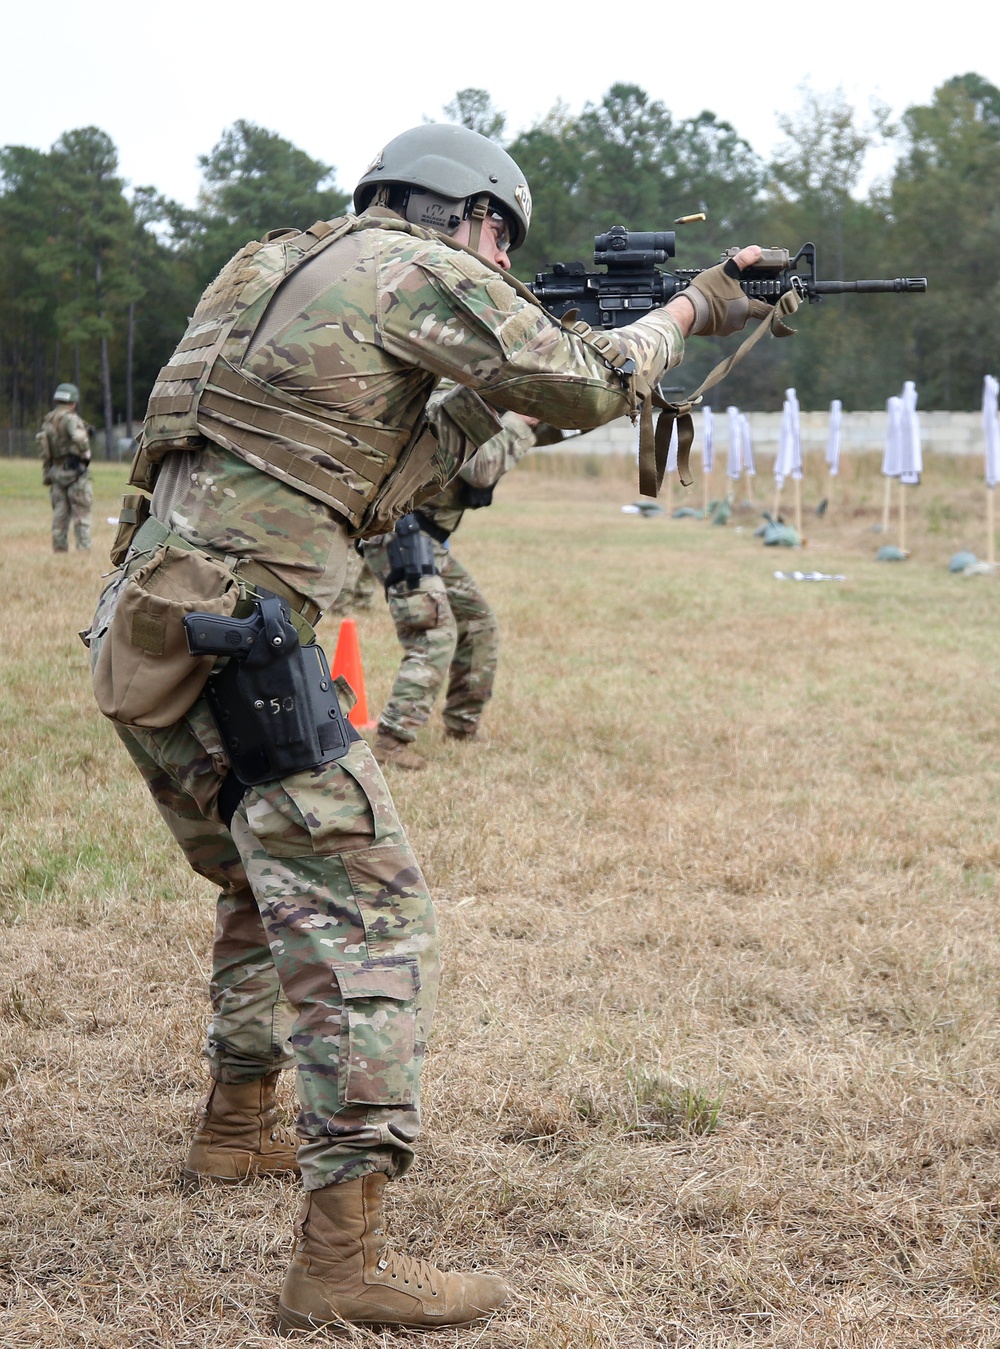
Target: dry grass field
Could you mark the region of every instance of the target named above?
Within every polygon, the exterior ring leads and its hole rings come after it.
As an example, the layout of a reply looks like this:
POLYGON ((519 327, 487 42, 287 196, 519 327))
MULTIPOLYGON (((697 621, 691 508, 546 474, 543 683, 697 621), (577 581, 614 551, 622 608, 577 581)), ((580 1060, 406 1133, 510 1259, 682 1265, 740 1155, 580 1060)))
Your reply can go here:
MULTIPOLYGON (((478 1264, 509 1276, 515 1300, 491 1325, 421 1336, 358 1333, 361 1349, 578 1349, 1000 1346, 1000 945, 997 928, 1000 592, 994 579, 951 577, 944 564, 960 543, 984 551, 979 464, 933 463, 909 499, 911 561, 875 564, 882 487, 873 463, 855 461, 802 553, 761 548, 752 512, 737 512, 728 528, 621 515, 635 488, 595 463, 572 471, 557 461, 519 470, 457 536, 457 551, 495 603, 504 633, 501 673, 484 745, 455 746, 434 723, 421 740, 434 759, 429 772, 391 780, 438 902, 447 969, 426 1078, 427 1125, 417 1165, 392 1191, 393 1228, 401 1243, 446 1265, 478 1264), (843 584, 778 583, 776 567, 845 572, 843 584)), ((213 904, 210 888, 185 870, 117 742, 92 705, 84 649, 77 639, 101 582, 123 469, 99 465, 94 554, 53 556, 36 465, 0 461, 0 577, 3 583, 0 803, 0 1339, 1 1349, 278 1349, 271 1325, 298 1197, 290 1185, 182 1192, 178 1164, 205 1076, 199 1057, 213 904)), ((371 703, 384 700, 396 662, 395 638, 381 606, 359 621, 371 703)))

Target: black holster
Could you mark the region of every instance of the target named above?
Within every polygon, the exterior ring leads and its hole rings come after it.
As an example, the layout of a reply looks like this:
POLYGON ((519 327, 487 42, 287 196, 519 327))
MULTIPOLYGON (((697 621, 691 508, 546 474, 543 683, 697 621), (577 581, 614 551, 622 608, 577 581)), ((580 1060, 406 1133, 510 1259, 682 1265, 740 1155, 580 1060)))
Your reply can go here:
POLYGON ((243 785, 256 785, 313 768, 343 758, 358 735, 344 718, 323 649, 313 642, 303 647, 282 603, 275 595, 256 599, 253 614, 244 619, 197 613, 186 616, 184 622, 191 654, 229 655, 228 663, 209 678, 204 692, 235 774, 243 785))
POLYGON ((417 514, 411 513, 400 518, 396 523, 394 535, 390 537, 386 548, 391 570, 385 582, 386 591, 404 581, 409 592, 418 589, 422 577, 437 574, 432 540, 422 530, 417 514))

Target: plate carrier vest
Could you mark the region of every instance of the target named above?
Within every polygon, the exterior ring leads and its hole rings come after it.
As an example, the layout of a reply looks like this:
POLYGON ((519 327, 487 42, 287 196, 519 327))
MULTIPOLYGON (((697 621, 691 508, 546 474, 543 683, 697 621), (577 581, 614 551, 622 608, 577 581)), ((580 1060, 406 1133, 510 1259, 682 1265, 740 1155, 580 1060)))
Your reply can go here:
MULTIPOLYGON (((439 243, 442 237, 378 209, 361 216, 318 222, 305 231, 275 230, 236 253, 204 293, 182 339, 154 384, 129 483, 152 492, 158 465, 168 453, 201 448, 211 439, 254 467, 336 510, 350 525, 354 537, 383 533, 410 507, 415 493, 425 497, 441 489, 475 450, 501 428, 497 414, 474 392, 460 385, 439 406, 469 440, 468 450, 459 457, 441 447, 425 416, 412 428, 359 423, 264 381, 241 368, 253 336, 279 286, 302 265, 353 232, 381 227, 439 243)), ((428 371, 428 395, 437 380, 428 371)))

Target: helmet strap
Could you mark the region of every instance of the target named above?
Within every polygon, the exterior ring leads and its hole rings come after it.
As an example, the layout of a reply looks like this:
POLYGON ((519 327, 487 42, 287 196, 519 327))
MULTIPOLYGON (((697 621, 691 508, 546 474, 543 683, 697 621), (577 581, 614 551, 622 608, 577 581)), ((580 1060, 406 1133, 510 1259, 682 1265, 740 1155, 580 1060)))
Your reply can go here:
POLYGON ((476 199, 469 216, 471 223, 469 243, 468 247, 473 251, 478 253, 481 239, 482 226, 489 212, 490 194, 481 194, 476 199))

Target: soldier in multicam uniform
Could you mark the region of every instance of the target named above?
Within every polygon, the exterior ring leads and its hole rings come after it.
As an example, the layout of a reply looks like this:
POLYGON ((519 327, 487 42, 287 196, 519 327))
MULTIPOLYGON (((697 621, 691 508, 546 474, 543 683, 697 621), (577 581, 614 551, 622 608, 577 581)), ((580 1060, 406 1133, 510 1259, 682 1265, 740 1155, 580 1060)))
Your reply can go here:
POLYGON ((499 627, 488 601, 449 546, 466 510, 490 505, 494 486, 535 444, 534 420, 509 411, 503 415, 504 429, 479 449, 444 491, 424 502, 412 517, 432 543, 435 572, 418 578, 415 587, 394 573, 388 545, 393 536, 378 537, 364 542, 364 559, 385 589, 391 618, 404 653, 388 702, 380 715, 373 750, 377 763, 412 770, 426 769, 427 759, 412 748, 418 730, 425 724, 447 675, 448 683, 443 714, 446 736, 467 742, 476 736, 482 712, 492 694, 499 653, 499 627))
POLYGON ((72 520, 77 550, 91 550, 91 510, 93 502, 93 488, 89 473, 91 449, 87 425, 78 414, 79 392, 75 385, 63 382, 54 391, 52 409, 46 416, 36 437, 43 464, 43 482, 49 486, 53 512, 52 529, 52 544, 54 552, 68 552, 68 527, 72 520))
POLYGON ((359 738, 343 756, 248 787, 235 777, 197 677, 196 661, 143 693, 164 660, 176 658, 173 614, 236 602, 206 582, 181 593, 153 585, 159 573, 222 573, 242 590, 280 597, 303 634, 341 590, 352 538, 385 533, 397 518, 440 490, 501 426, 493 405, 565 427, 594 427, 635 407, 634 387, 646 390, 682 356, 685 331, 735 330, 747 320, 742 290, 718 268, 695 293, 610 334, 561 326, 506 277, 507 251, 524 241, 531 201, 519 168, 501 148, 461 127, 428 125, 388 144, 355 190, 357 216, 270 235, 242 249, 209 287, 151 397, 131 481, 154 495, 127 498, 121 516, 136 532, 115 544, 124 566, 102 595, 88 636, 98 696, 193 868, 220 887, 211 976, 213 1011, 206 1052, 213 1081, 184 1169, 189 1178, 241 1183, 262 1174, 298 1171, 307 1192, 279 1305, 280 1332, 350 1323, 420 1327, 464 1325, 503 1304, 508 1290, 497 1277, 445 1273, 387 1246, 380 1213, 384 1184, 409 1166, 419 1128, 419 1076, 438 985, 438 947, 430 896, 371 751, 359 738), (298 1150, 277 1123, 273 1090, 279 1069, 297 1066, 298 1150), (457 382, 428 427, 423 410, 442 377, 457 382))

